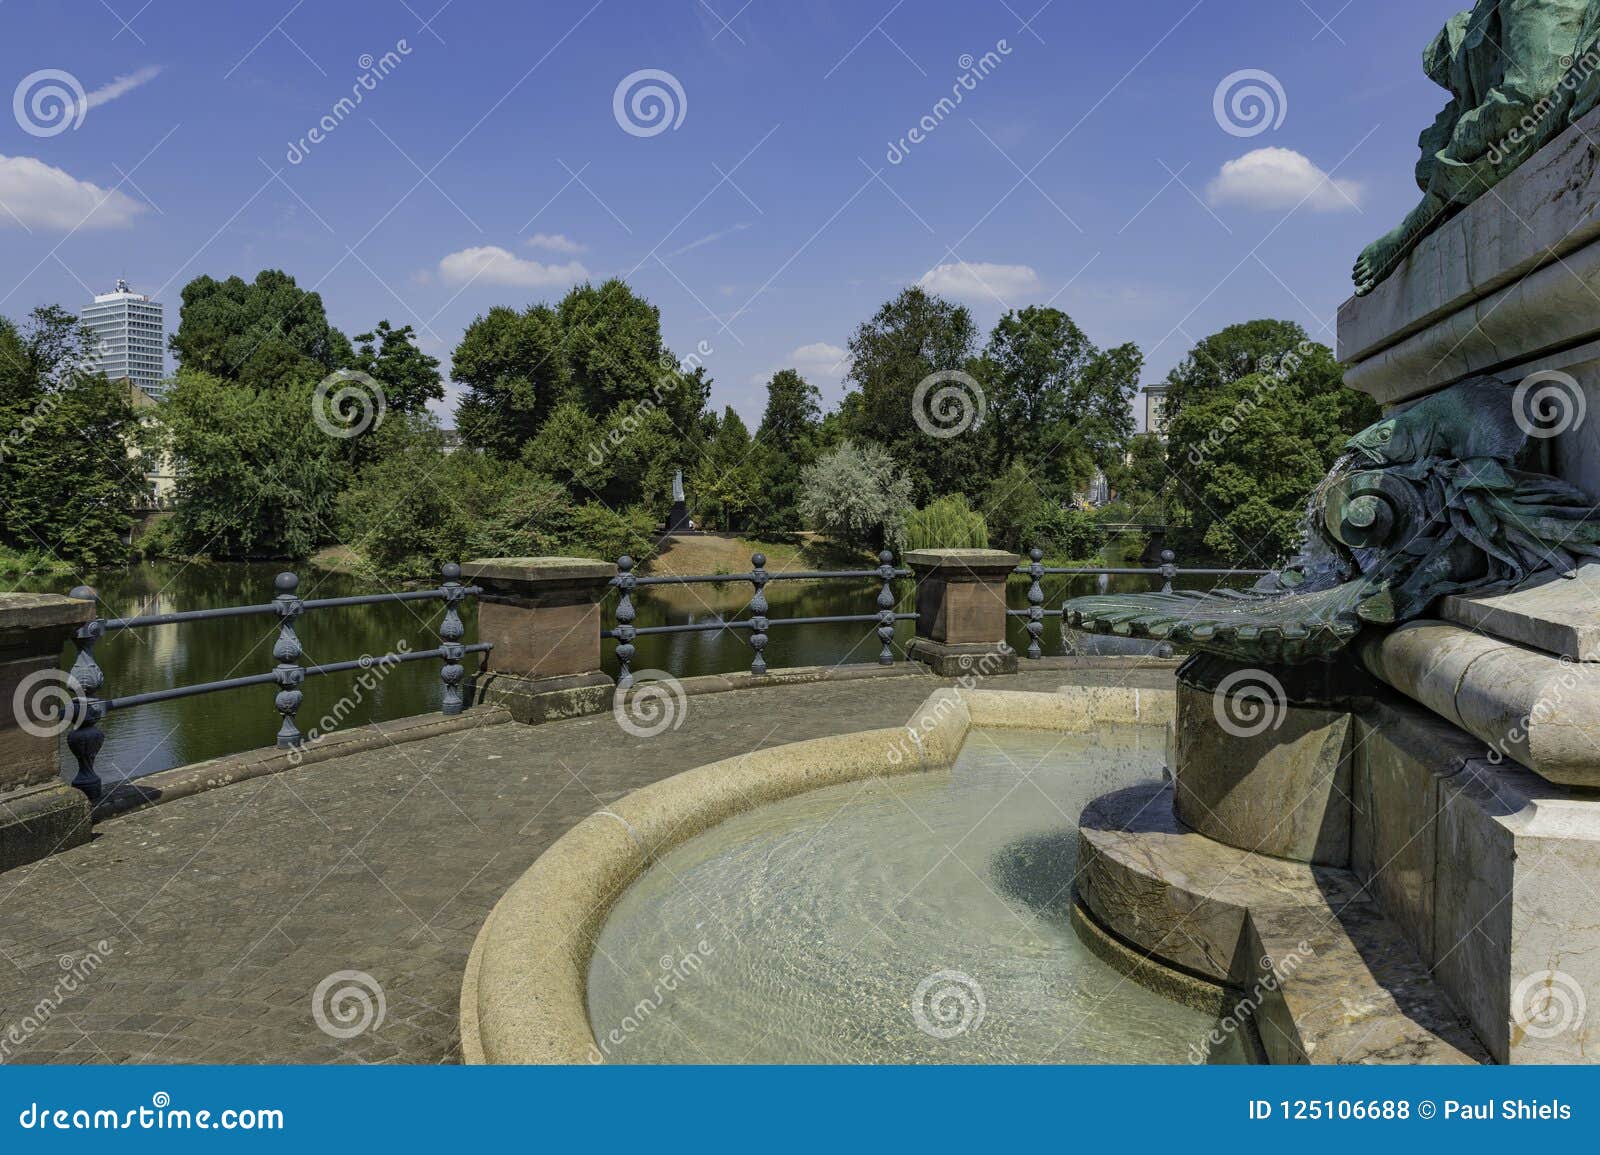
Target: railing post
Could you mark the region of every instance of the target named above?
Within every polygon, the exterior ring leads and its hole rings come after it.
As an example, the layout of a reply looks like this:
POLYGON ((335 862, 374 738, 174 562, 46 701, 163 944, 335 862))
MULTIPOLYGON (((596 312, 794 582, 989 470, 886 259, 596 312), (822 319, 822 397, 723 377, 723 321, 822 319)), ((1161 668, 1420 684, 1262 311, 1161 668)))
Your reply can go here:
POLYGON ((879 622, 876 631, 881 643, 881 648, 878 663, 882 665, 892 665, 894 661, 892 645, 895 631, 895 609, 896 601, 892 586, 895 577, 894 554, 887 549, 879 554, 878 574, 882 583, 877 599, 879 622))
POLYGON ((1161 564, 1160 571, 1163 581, 1162 594, 1169 594, 1173 593, 1173 581, 1177 574, 1178 567, 1174 564, 1175 560, 1175 553, 1169 549, 1163 549, 1160 554, 1161 564))
POLYGON ((278 663, 274 671, 279 688, 274 703, 283 719, 275 743, 280 748, 291 748, 301 743, 303 735, 296 724, 295 716, 303 700, 303 693, 300 688, 304 680, 304 671, 299 662, 303 650, 295 629, 295 621, 303 611, 303 604, 296 594, 299 582, 298 576, 291 572, 277 574, 274 585, 278 592, 274 600, 279 621, 279 631, 272 652, 278 663))
POLYGON ((989 675, 1017 672, 1017 654, 1006 642, 1007 605, 1006 584, 1022 560, 1014 553, 988 549, 931 549, 909 551, 904 558, 916 577, 917 635, 908 650, 908 657, 924 662, 940 677, 961 677, 977 671, 989 675))
POLYGON ((616 580, 619 591, 619 597, 616 609, 616 638, 615 655, 619 663, 618 687, 625 689, 634 684, 630 664, 636 652, 634 644, 636 611, 630 599, 637 579, 632 572, 635 562, 629 555, 623 555, 618 560, 617 567, 619 572, 616 580))
POLYGON ((759 676, 766 674, 767 666, 763 652, 768 642, 768 604, 764 591, 768 576, 765 568, 766 556, 759 552, 752 555, 752 569, 751 580, 754 586, 754 592, 750 605, 752 629, 749 640, 754 652, 751 668, 752 675, 759 676))
MULTIPOLYGON (((603 605, 620 566, 582 557, 477 559, 463 564, 463 580, 483 588, 478 598, 478 637, 493 647, 473 680, 473 701, 505 707, 515 721, 527 724, 591 714, 612 708, 615 684, 602 670, 601 643, 603 605)), ((619 662, 632 657, 619 646, 619 662)))
POLYGON ((1043 574, 1042 560, 1044 555, 1042 549, 1035 547, 1030 552, 1030 565, 1028 570, 1031 580, 1028 596, 1029 605, 1027 627, 1030 638, 1027 655, 1031 659, 1037 660, 1042 657, 1041 639, 1044 627, 1043 623, 1044 613, 1044 595, 1041 582, 1043 574))
POLYGON ((55 851, 89 841, 91 801, 86 792, 69 788, 61 779, 60 742, 63 731, 78 718, 80 704, 88 702, 88 695, 61 666, 62 646, 70 639, 81 645, 99 636, 99 629, 80 640, 74 635, 97 620, 95 603, 83 597, 25 593, 0 593, 0 870, 36 861, 55 851))
MULTIPOLYGON (((103 783, 96 769, 97 758, 106 738, 99 725, 106 712, 96 696, 104 683, 104 673, 94 654, 94 647, 104 633, 104 622, 97 616, 74 631, 75 658, 69 672, 69 686, 76 692, 70 707, 72 727, 67 736, 67 745, 78 766, 71 785, 85 794, 92 805, 102 797, 103 783)), ((78 586, 69 592, 69 597, 97 604, 97 591, 88 586, 78 586)))
POLYGON ((441 712, 446 716, 460 714, 463 709, 463 697, 460 684, 464 673, 462 662, 465 650, 461 640, 466 632, 457 608, 465 596, 465 588, 459 581, 461 574, 461 565, 451 562, 444 565, 442 569, 445 611, 438 630, 443 654, 443 663, 440 673, 443 689, 441 712))

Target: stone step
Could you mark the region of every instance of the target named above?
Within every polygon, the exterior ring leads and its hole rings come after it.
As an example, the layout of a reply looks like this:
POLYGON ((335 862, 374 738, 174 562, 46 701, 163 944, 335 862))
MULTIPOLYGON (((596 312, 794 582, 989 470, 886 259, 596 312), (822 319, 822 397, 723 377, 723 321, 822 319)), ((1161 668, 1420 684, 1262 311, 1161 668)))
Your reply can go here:
POLYGON ((1227 847, 1182 826, 1174 816, 1172 784, 1149 784, 1107 794, 1085 809, 1080 820, 1079 899, 1097 922, 1155 961, 1225 984, 1238 992, 1241 1008, 1255 1019, 1268 1059, 1278 1063, 1487 1063, 1488 1054, 1440 990, 1410 944, 1369 899, 1354 875, 1342 869, 1306 865, 1227 847))

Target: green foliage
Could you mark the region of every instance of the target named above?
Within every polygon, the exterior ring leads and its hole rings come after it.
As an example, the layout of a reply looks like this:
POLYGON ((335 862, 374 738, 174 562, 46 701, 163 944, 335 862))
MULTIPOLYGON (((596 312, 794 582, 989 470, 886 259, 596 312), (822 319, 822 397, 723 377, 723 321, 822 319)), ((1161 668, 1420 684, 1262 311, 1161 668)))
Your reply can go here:
POLYGON ((801 472, 815 460, 819 450, 821 419, 820 393, 794 369, 784 369, 773 375, 768 384, 768 399, 754 450, 755 464, 759 477, 759 499, 749 521, 757 533, 776 534, 791 532, 800 524, 799 502, 801 472))
POLYGON ((622 403, 638 401, 650 394, 651 388, 665 366, 670 373, 676 363, 665 348, 661 334, 659 310, 634 292, 623 281, 614 278, 597 287, 586 283, 570 290, 557 307, 563 352, 576 398, 592 413, 606 413, 622 403))
POLYGON ((1044 550, 1046 557, 1055 560, 1086 560, 1094 557, 1104 544, 1106 536, 1092 513, 1064 507, 1061 501, 1046 496, 1029 471, 1019 463, 1015 463, 994 479, 985 493, 981 508, 986 517, 996 546, 1024 555, 1034 547, 1044 550))
POLYGON ((146 490, 141 457, 147 440, 130 401, 129 387, 82 368, 92 339, 73 316, 56 305, 35 309, 22 329, 0 317, 0 544, 24 555, 54 556, 95 566, 123 560, 127 551, 121 540, 131 525, 131 512, 146 490))
POLYGON ((390 412, 409 414, 423 412, 429 401, 443 399, 444 391, 437 359, 425 353, 416 345, 414 331, 410 325, 393 328, 388 320, 381 320, 374 331, 355 336, 359 345, 354 354, 352 366, 376 379, 383 386, 385 404, 390 412))
POLYGON ((728 406, 695 463, 690 482, 696 501, 696 513, 703 527, 725 530, 744 528, 749 512, 762 501, 760 470, 752 457, 752 439, 742 420, 732 408, 728 406))
POLYGON ((300 289, 292 276, 280 270, 262 270, 252 283, 235 276, 220 282, 206 275, 196 278, 183 288, 179 327, 169 342, 183 369, 261 389, 320 380, 335 369, 351 367, 354 355, 347 337, 329 324, 320 294, 300 289))
MULTIPOLYGON (((859 387, 859 400, 852 404, 845 432, 859 442, 872 442, 886 449, 909 480, 914 494, 923 500, 955 492, 966 492, 982 480, 987 427, 980 425, 956 436, 934 436, 916 423, 914 399, 918 385, 937 371, 981 372, 974 356, 977 332, 969 311, 912 285, 880 308, 871 319, 859 326, 849 341, 851 364, 849 379, 859 387)), ((928 412, 926 396, 921 407, 928 412)))
POLYGON ((1131 401, 1137 389, 1144 356, 1131 344, 1100 351, 1065 313, 1053 308, 1031 307, 1007 312, 995 326, 985 351, 982 376, 996 461, 1024 461, 1052 493, 1064 498, 1086 485, 1095 467, 1108 468, 1121 459, 1134 429, 1131 401))
MULTIPOLYGON (((336 501, 348 475, 343 440, 329 436, 312 422, 315 382, 302 382, 257 389, 229 383, 201 372, 181 371, 161 410, 178 476, 173 534, 177 547, 185 554, 219 557, 306 557, 320 544, 333 540, 336 501)), ((394 504, 426 485, 426 474, 413 474, 388 496, 394 504)))
POLYGON ((1059 561, 1084 561, 1094 559, 1107 542, 1107 535, 1092 512, 1052 505, 1040 510, 1038 518, 1028 529, 1029 548, 1041 548, 1048 559, 1059 561))
POLYGON ((907 550, 939 548, 986 548, 989 544, 988 528, 983 514, 973 510, 963 494, 953 494, 936 500, 924 508, 913 512, 907 518, 904 545, 907 550))
POLYGON ((504 459, 515 459, 525 444, 532 439, 566 391, 569 375, 562 347, 561 326, 555 310, 546 305, 535 305, 520 313, 507 307, 495 307, 468 326, 452 357, 452 377, 466 388, 456 413, 457 427, 465 445, 478 447, 504 459))
POLYGON ((1346 439, 1377 418, 1371 399, 1343 388, 1341 370, 1329 349, 1306 338, 1298 326, 1280 322, 1254 322, 1206 339, 1185 364, 1191 377, 1180 408, 1168 418, 1167 462, 1172 480, 1166 497, 1169 519, 1188 528, 1206 549, 1230 563, 1270 565, 1298 548, 1304 507, 1312 491, 1341 453, 1346 439), (1235 350, 1223 364, 1243 364, 1245 357, 1266 357, 1266 367, 1231 381, 1199 369, 1227 347, 1235 350), (1276 340, 1276 354, 1264 352, 1276 340))
POLYGON ((857 445, 846 439, 802 472, 799 509, 809 525, 846 547, 900 549, 904 541, 906 519, 911 510, 911 485, 888 452, 875 444, 857 445))

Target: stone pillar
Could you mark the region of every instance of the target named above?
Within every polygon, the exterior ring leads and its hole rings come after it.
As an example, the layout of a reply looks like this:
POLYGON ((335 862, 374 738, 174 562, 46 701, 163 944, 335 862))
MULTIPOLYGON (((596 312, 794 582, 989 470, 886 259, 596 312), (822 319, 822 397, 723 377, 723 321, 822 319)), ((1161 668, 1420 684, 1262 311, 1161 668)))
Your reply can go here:
POLYGON ((518 722, 533 723, 609 710, 615 683, 601 671, 601 604, 616 573, 615 564, 580 558, 548 557, 544 558, 482 559, 463 564, 462 581, 484 589, 479 597, 478 639, 494 644, 472 686, 472 702, 505 706, 518 722))
POLYGON ((54 723, 53 713, 72 696, 61 662, 62 650, 75 629, 96 616, 94 602, 50 594, 0 594, 0 870, 34 861, 56 851, 89 841, 90 805, 84 794, 64 784, 60 775, 61 736, 66 722, 54 723))
POLYGON ((1021 560, 1016 554, 991 549, 932 549, 907 552, 904 559, 917 581, 916 636, 908 648, 908 656, 929 666, 936 674, 953 678, 978 671, 987 674, 1015 673, 1018 667, 1017 653, 1006 644, 1007 601, 1005 585, 1021 560))

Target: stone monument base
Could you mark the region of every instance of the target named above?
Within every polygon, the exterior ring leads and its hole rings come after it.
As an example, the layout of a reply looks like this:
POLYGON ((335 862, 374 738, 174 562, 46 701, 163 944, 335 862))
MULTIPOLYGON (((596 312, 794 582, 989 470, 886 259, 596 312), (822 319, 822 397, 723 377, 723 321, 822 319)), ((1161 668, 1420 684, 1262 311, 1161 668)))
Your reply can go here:
POLYGON ((612 708, 615 684, 609 676, 599 672, 534 679, 509 674, 488 672, 478 675, 469 687, 469 703, 501 706, 510 713, 515 722, 533 724, 600 713, 612 708))
POLYGON ((91 834, 90 804, 85 794, 63 783, 26 788, 0 795, 0 871, 33 862, 59 851, 88 842, 91 834))
POLYGON ((924 664, 935 674, 941 677, 956 678, 975 675, 988 676, 1018 673, 1019 661, 1016 651, 1002 644, 990 643, 976 643, 956 644, 939 642, 924 638, 913 638, 906 648, 907 659, 924 664))

